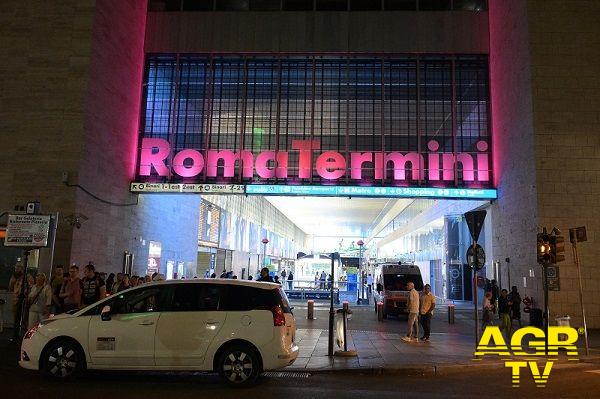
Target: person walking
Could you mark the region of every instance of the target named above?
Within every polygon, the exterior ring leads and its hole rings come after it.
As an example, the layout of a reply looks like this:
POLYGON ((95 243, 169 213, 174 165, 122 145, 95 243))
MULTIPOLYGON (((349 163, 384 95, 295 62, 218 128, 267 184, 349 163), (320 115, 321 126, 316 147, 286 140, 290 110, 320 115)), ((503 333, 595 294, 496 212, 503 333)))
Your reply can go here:
POLYGON ((319 286, 322 290, 326 288, 325 284, 326 284, 327 275, 326 274, 324 271, 322 271, 319 280, 320 284, 319 286))
POLYGON ((106 287, 104 281, 97 276, 95 272, 95 266, 90 263, 84 267, 84 277, 82 281, 81 307, 85 307, 94 303, 105 297, 106 291, 106 287))
POLYGON ((288 289, 291 290, 293 289, 293 278, 294 280, 293 272, 291 271, 288 273, 287 280, 288 289))
POLYGON ((52 303, 52 290, 49 284, 47 284, 47 276, 43 273, 38 273, 36 277, 36 281, 29 294, 27 299, 29 308, 28 321, 28 328, 32 327, 43 320, 48 318, 50 314, 50 307, 52 303))
POLYGON ((407 309, 409 313, 408 318, 408 328, 406 336, 402 338, 403 341, 408 342, 418 342, 419 340, 418 336, 419 336, 418 318, 419 310, 419 295, 414 286, 414 282, 410 281, 407 284, 407 288, 409 292, 408 298, 407 309), (414 338, 412 337, 414 332, 414 338))
POLYGON ((430 284, 426 284, 423 290, 423 294, 420 299, 420 314, 421 324, 423 328, 423 338, 422 338, 424 342, 429 342, 430 338, 431 322, 432 317, 435 306, 435 297, 432 293, 430 284))
POLYGON ((498 311, 500 323, 500 331, 505 330, 507 339, 510 338, 512 330, 511 326, 510 313, 512 303, 508 300, 508 292, 506 289, 502 289, 500 295, 498 299, 498 311))
POLYGON ((59 297, 63 299, 64 305, 64 311, 66 312, 77 309, 79 308, 81 301, 82 283, 79 277, 79 269, 77 265, 72 265, 69 269, 69 277, 67 281, 63 283, 59 297))
POLYGON ((523 327, 522 326, 521 317, 521 311, 520 307, 522 300, 516 286, 512 286, 511 291, 508 297, 509 301, 512 303, 511 308, 511 329, 512 327, 513 320, 517 320, 519 328, 523 327))
POLYGON ((269 270, 266 266, 261 269, 260 276, 257 280, 258 281, 265 282, 269 282, 273 283, 274 282, 273 278, 269 275, 269 270))

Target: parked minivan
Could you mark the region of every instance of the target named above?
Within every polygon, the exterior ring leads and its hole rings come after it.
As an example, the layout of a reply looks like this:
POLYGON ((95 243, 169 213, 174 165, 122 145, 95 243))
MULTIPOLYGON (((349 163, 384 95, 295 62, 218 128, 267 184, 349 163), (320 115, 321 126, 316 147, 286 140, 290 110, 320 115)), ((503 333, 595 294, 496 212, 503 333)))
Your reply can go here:
POLYGON ((278 284, 224 279, 194 279, 165 281, 149 283, 117 293, 73 314, 62 314, 43 321, 29 330, 23 339, 19 364, 26 369, 43 370, 57 379, 71 377, 87 369, 134 370, 185 370, 216 371, 227 384, 238 386, 252 384, 263 371, 278 369, 292 364, 298 356, 298 347, 295 343, 295 321, 285 293, 278 284))
POLYGON ((375 303, 375 310, 377 313, 377 302, 383 302, 383 318, 387 318, 388 314, 398 316, 407 314, 407 302, 408 298, 407 283, 413 282, 416 290, 420 292, 423 290, 423 282, 420 270, 417 265, 398 263, 384 263, 377 266, 375 273, 376 288, 374 293, 375 303))

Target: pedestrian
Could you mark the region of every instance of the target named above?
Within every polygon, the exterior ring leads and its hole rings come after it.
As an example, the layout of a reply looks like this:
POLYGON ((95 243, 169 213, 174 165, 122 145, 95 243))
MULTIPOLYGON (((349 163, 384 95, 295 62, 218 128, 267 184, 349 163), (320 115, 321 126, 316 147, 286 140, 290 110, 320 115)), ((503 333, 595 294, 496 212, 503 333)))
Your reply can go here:
POLYGON ((79 277, 79 269, 77 265, 72 265, 69 269, 69 278, 63 283, 59 297, 63 299, 64 307, 65 312, 71 311, 79 308, 81 300, 82 283, 79 277))
POLYGON ((233 275, 232 279, 238 279, 238 276, 237 275, 233 275))
POLYGON ((249 275, 248 278, 248 280, 251 280, 249 281, 253 280, 253 276, 251 275, 249 275))
POLYGON ((96 274, 95 267, 92 263, 88 263, 84 268, 84 277, 82 281, 81 307, 85 307, 98 301, 106 296, 106 287, 104 281, 96 274))
POLYGON ((36 277, 36 281, 27 298, 29 308, 28 321, 28 328, 31 328, 38 323, 48 318, 50 314, 50 307, 52 303, 52 290, 47 281, 46 275, 43 273, 38 273, 36 277))
POLYGON ((506 337, 510 339, 512 329, 511 326, 510 312, 512 303, 508 300, 508 291, 502 288, 500 296, 498 299, 498 311, 500 322, 500 331, 504 330, 506 333, 506 337))
POLYGON ((115 275, 114 273, 110 273, 106 281, 106 286, 107 294, 111 294, 113 293, 112 288, 114 284, 115 279, 115 275))
POLYGON ((227 273, 224 269, 219 278, 226 279, 227 277, 227 273))
POLYGON ((216 278, 216 273, 213 272, 210 276, 211 280, 212 279, 216 278))
POLYGON ((333 283, 333 276, 330 274, 328 274, 327 277, 327 288, 329 291, 332 287, 333 283))
POLYGON ((281 273, 281 279, 282 281, 286 280, 287 274, 286 270, 284 268, 281 273))
POLYGON ((122 273, 117 273, 116 279, 110 288, 111 292, 114 293, 118 292, 119 288, 119 287, 121 284, 122 283, 124 274, 122 273))
POLYGON ((512 327, 513 320, 517 320, 519 328, 523 327, 522 326, 521 317, 521 312, 520 307, 522 300, 516 286, 512 286, 511 291, 508 298, 511 303, 512 303, 511 308, 511 329, 512 327))
POLYGON ((13 295, 13 299, 12 303, 13 307, 13 339, 18 339, 19 330, 19 326, 21 321, 22 307, 23 303, 22 304, 21 292, 23 277, 24 269, 23 265, 19 261, 15 265, 14 271, 9 281, 9 292, 13 295))
POLYGON ((374 279, 373 281, 373 277, 371 273, 370 272, 367 276, 367 278, 368 294, 370 295, 372 294, 374 279))
POLYGON ((493 325, 493 306, 491 301, 492 297, 492 291, 487 291, 484 296, 482 308, 482 331, 485 331, 485 328, 489 325, 493 325))
POLYGON ((325 285, 326 279, 327 277, 325 272, 323 271, 322 271, 319 279, 320 283, 320 289, 325 289, 325 285))
POLYGON ((273 283, 274 282, 273 278, 269 275, 269 270, 267 267, 263 267, 261 270, 259 279, 257 281, 265 282, 269 282, 273 283))
POLYGON ((152 277, 150 275, 146 275, 145 278, 145 282, 148 283, 152 282, 152 277))
POLYGON ((61 298, 59 297, 62 284, 63 280, 64 269, 62 265, 56 265, 52 271, 52 277, 50 281, 50 285, 52 293, 52 301, 50 311, 53 314, 58 314, 62 313, 62 308, 63 306, 61 298))
POLYGON ((134 276, 131 277, 131 287, 135 287, 139 285, 138 283, 139 279, 139 277, 134 275, 134 276))
POLYGON ((423 294, 420 299, 420 312, 421 324, 423 328, 423 338, 422 338, 424 342, 429 342, 430 338, 431 322, 432 317, 435 306, 435 297, 432 293, 430 284, 426 284, 423 290, 423 294))
POLYGON ((124 274, 120 285, 119 286, 117 290, 117 292, 119 292, 127 289, 130 288, 130 278, 128 274, 124 274))
POLYGON ((491 280, 491 291, 492 295, 491 302, 494 308, 494 313, 498 310, 498 306, 499 290, 496 280, 491 280))
POLYGON ((287 280, 288 289, 291 290, 293 289, 293 284, 294 276, 292 271, 291 271, 288 273, 287 280))
POLYGON ((419 295, 414 286, 414 282, 410 281, 407 284, 407 290, 409 291, 408 298, 407 309, 409 313, 408 318, 408 326, 407 335, 401 339, 406 342, 418 342, 419 330, 418 324, 419 304, 419 295), (413 336, 413 327, 414 329, 414 339, 413 336))
POLYGON ((281 285, 281 281, 279 280, 279 276, 275 275, 274 277, 274 281, 273 282, 278 284, 281 285))

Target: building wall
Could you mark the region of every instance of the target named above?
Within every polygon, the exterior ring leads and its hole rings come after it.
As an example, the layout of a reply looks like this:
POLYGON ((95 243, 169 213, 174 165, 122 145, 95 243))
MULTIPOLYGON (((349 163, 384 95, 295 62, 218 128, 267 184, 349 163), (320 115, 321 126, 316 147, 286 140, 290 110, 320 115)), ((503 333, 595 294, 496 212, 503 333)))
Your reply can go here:
POLYGON ((396 52, 461 53, 488 53, 488 39, 487 12, 417 12, 403 11, 399 12, 216 12, 209 13, 195 12, 149 12, 145 50, 149 53, 200 52, 233 52, 237 51, 254 52, 396 52))
POLYGON ((71 261, 81 263, 92 261, 102 270, 111 271, 121 270, 124 250, 132 251, 128 243, 142 232, 132 230, 135 211, 141 213, 146 211, 136 206, 122 206, 114 204, 136 204, 136 198, 129 193, 129 184, 134 178, 144 58, 143 48, 146 14, 146 1, 125 1, 97 0, 95 4, 87 89, 77 88, 85 94, 83 128, 79 133, 83 142, 78 170, 71 179, 71 183, 77 183, 104 200, 114 203, 106 204, 77 189, 76 194, 76 211, 89 219, 74 231, 71 255, 71 261))
POLYGON ((547 226, 549 230, 556 225, 566 236, 566 261, 560 264, 560 291, 550 293, 551 316, 569 314, 575 326, 581 325, 578 279, 568 237, 568 228, 586 225, 588 241, 579 245, 584 295, 588 327, 600 328, 600 298, 597 293, 600 282, 600 248, 597 243, 600 236, 600 134, 600 89, 598 85, 600 73, 600 26, 597 19, 600 14, 600 2, 595 0, 580 1, 528 0, 528 16, 530 36, 531 70, 535 136, 535 154, 537 173, 538 225, 547 226))
MULTIPOLYGON (((56 246, 55 263, 67 263, 70 255, 72 229, 63 218, 75 212, 75 190, 62 184, 62 171, 70 171, 75 179, 82 155, 83 139, 82 133, 85 108, 85 93, 89 76, 91 49, 92 24, 95 8, 92 0, 67 0, 58 2, 7 0, 0 3, 0 57, 0 166, 0 212, 12 210, 16 204, 23 204, 32 200, 40 200, 43 213, 61 212, 56 246)), ((39 266, 44 270, 49 269, 50 262, 47 249, 39 266)))
POLYGON ((493 142, 495 183, 498 189, 498 200, 492 204, 488 217, 492 217, 493 231, 493 250, 490 262, 496 260, 500 261, 503 286, 508 287, 508 266, 510 269, 511 285, 517 285, 523 296, 533 296, 542 307, 543 301, 536 257, 535 243, 537 220, 536 185, 536 168, 534 148, 531 88, 531 72, 529 66, 528 25, 526 3, 521 0, 490 1, 489 11, 490 27, 490 81, 491 85, 493 142), (533 268, 537 278, 530 278, 529 270, 533 268), (504 262, 506 258, 510 259, 509 263, 504 262))

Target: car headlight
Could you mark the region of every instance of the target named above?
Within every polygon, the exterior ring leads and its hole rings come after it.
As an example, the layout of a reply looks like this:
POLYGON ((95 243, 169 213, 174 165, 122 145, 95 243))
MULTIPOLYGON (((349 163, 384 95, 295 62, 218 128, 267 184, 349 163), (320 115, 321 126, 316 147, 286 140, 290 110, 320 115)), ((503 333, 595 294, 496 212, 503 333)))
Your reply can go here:
POLYGON ((36 323, 35 325, 28 330, 24 336, 24 339, 31 339, 32 337, 37 331, 39 329, 40 323, 36 323))

